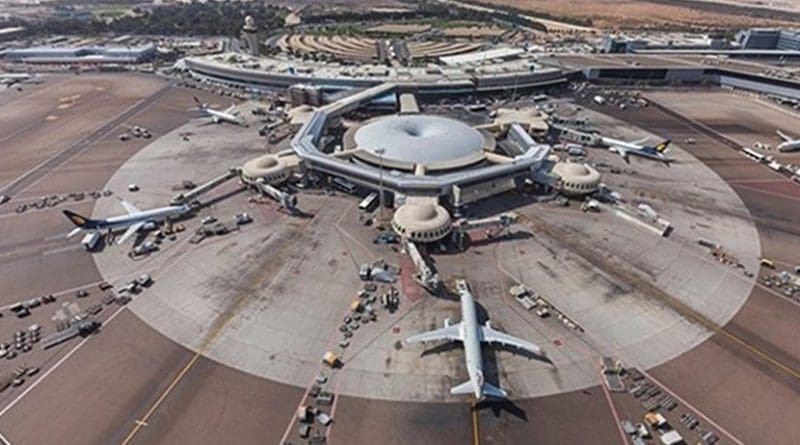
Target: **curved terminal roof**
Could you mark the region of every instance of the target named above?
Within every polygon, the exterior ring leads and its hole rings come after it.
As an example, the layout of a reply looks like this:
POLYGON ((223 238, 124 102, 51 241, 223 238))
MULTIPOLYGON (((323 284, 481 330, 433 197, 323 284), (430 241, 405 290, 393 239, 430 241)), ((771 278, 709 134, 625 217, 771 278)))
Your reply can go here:
POLYGON ((263 179, 270 183, 276 180, 282 180, 287 178, 297 166, 301 160, 290 150, 272 154, 267 154, 248 161, 242 166, 242 178, 247 182, 263 179))
POLYGON ((553 167, 552 172, 560 177, 562 191, 575 194, 585 194, 590 193, 596 190, 600 182, 601 176, 599 172, 593 168, 585 164, 565 162, 559 162, 553 167))
POLYGON ((495 145, 494 139, 490 134, 481 132, 460 121, 442 116, 414 114, 416 115, 393 115, 376 118, 354 129, 345 137, 347 148, 360 148, 355 156, 374 164, 382 164, 387 167, 410 170, 417 164, 422 164, 429 170, 442 170, 462 167, 482 161, 484 157, 484 150, 493 150, 495 145))
POLYGON ((434 200, 430 201, 422 199, 411 200, 399 207, 393 215, 392 226, 394 230, 402 236, 413 241, 428 242, 439 240, 449 233, 451 228, 451 218, 447 210, 434 200))
POLYGON ((329 121, 334 118, 357 108, 362 104, 374 99, 397 91, 398 85, 391 83, 385 83, 356 93, 319 108, 301 128, 292 140, 291 145, 297 156, 303 160, 306 168, 320 171, 331 175, 342 176, 360 184, 377 184, 382 181, 384 186, 394 191, 406 194, 449 194, 454 185, 472 183, 515 174, 533 174, 542 164, 549 152, 549 147, 544 149, 532 147, 525 154, 515 157, 509 162, 499 163, 480 168, 457 170, 440 175, 416 175, 412 172, 393 170, 383 175, 381 170, 371 165, 359 165, 325 153, 318 147, 329 121))
POLYGON ((553 172, 560 176, 565 181, 575 182, 589 184, 598 182, 600 179, 600 174, 594 169, 585 164, 562 162, 558 162, 553 169, 553 172))

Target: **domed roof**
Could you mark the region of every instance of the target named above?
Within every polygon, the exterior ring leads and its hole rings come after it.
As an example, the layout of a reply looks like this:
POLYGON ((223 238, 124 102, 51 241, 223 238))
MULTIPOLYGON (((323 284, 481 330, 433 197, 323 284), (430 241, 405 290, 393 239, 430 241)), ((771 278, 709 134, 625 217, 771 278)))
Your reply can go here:
POLYGON ((576 176, 585 176, 591 174, 591 173, 587 166, 583 164, 571 163, 566 163, 561 170, 565 173, 576 176))
POLYGON ((437 215, 436 208, 431 204, 419 204, 415 205, 408 205, 407 215, 412 218, 418 221, 428 221, 434 219, 437 215))
POLYGON ((405 235, 409 236, 414 233, 431 232, 440 232, 444 229, 449 229, 451 221, 450 215, 446 209, 440 205, 434 202, 427 202, 423 200, 412 201, 399 207, 396 211, 393 217, 393 226, 405 230, 405 235))
POLYGON ((267 154, 248 161, 242 166, 242 173, 246 176, 253 178, 268 176, 278 172, 285 168, 285 164, 274 154, 267 154))
POLYGON ((552 172, 556 174, 565 182, 596 185, 600 183, 600 176, 599 172, 590 166, 585 164, 566 162, 558 162, 553 168, 552 172))
POLYGON ((371 162, 379 162, 388 167, 411 169, 417 164, 423 164, 430 169, 456 168, 481 161, 484 157, 483 150, 494 148, 494 141, 490 135, 484 134, 464 123, 457 120, 441 116, 414 114, 416 115, 393 115, 374 119, 355 129, 353 136, 353 144, 360 149, 356 156, 371 162))

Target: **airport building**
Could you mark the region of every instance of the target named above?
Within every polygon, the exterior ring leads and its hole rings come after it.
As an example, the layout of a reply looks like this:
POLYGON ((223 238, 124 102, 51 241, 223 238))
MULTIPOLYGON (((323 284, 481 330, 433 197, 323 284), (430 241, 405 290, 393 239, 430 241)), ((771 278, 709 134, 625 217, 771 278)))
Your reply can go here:
POLYGON ((565 85, 577 71, 569 72, 560 68, 546 67, 537 63, 534 55, 520 49, 507 48, 502 50, 477 52, 439 58, 440 63, 412 66, 390 66, 374 61, 364 61, 357 64, 342 61, 330 60, 331 56, 315 60, 319 56, 300 58, 285 54, 255 57, 239 53, 230 53, 184 58, 176 64, 175 68, 185 71, 198 80, 211 81, 233 86, 264 89, 285 88, 300 84, 322 88, 328 91, 338 91, 354 88, 368 88, 388 82, 406 85, 414 88, 415 93, 423 95, 459 95, 533 90, 565 85))
MULTIPOLYGON (((277 185, 289 179, 296 173, 313 182, 325 181, 347 193, 357 193, 359 189, 383 194, 384 202, 396 209, 390 227, 404 239, 424 243, 439 241, 453 232, 452 212, 457 212, 464 206, 528 184, 538 183, 550 188, 558 188, 559 177, 551 173, 555 161, 550 155, 550 145, 537 143, 520 123, 473 126, 452 117, 422 112, 413 93, 396 84, 385 83, 342 98, 312 111, 292 140, 290 150, 261 156, 245 163, 241 170, 241 180, 254 186, 277 185), (369 107, 376 98, 392 97, 400 107, 393 113, 385 113, 385 105, 377 108, 369 107), (359 111, 355 116, 372 115, 358 122, 350 112, 359 111)), ((598 173, 585 166, 585 170, 568 177, 563 171, 562 178, 586 194, 597 188, 598 173)))
POLYGON ((790 30, 766 28, 752 28, 738 32, 736 39, 743 49, 781 50, 784 51, 796 51, 800 50, 800 30, 790 30))
POLYGON ((496 135, 477 129, 450 117, 418 113, 390 114, 380 115, 343 129, 341 116, 365 106, 377 98, 406 92, 399 85, 387 83, 359 92, 317 109, 292 140, 292 148, 307 169, 375 191, 383 190, 385 195, 397 204, 406 201, 407 210, 399 209, 398 229, 416 233, 407 222, 415 220, 437 221, 436 225, 426 228, 434 232, 425 236, 437 237, 446 225, 438 217, 439 211, 413 201, 413 197, 435 198, 451 208, 458 208, 466 204, 508 191, 530 181, 550 183, 554 180, 549 174, 552 162, 548 160, 549 146, 536 143, 520 125, 512 125, 503 138, 504 144, 516 147, 515 153, 499 149, 496 135))
POLYGON ((14 62, 51 64, 102 64, 109 63, 120 64, 145 62, 156 56, 156 46, 151 44, 135 47, 37 47, 21 49, 10 49, 1 54, 8 60, 14 62))
POLYGON ((599 186, 601 177, 599 172, 589 165, 585 164, 566 162, 558 162, 553 168, 552 172, 560 178, 557 187, 562 194, 569 196, 582 196, 589 195, 597 191, 599 186))

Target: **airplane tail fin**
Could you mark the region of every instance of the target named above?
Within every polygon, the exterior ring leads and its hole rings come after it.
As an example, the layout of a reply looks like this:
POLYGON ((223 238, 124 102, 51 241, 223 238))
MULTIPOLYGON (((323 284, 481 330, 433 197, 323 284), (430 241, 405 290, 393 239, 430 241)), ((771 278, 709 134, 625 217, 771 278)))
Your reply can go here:
POLYGON ((666 151, 668 147, 671 142, 672 141, 668 139, 663 142, 657 145, 656 146, 655 148, 658 153, 663 153, 666 151))
POLYGON ((69 210, 63 210, 63 213, 73 224, 79 228, 90 228, 92 220, 69 210))
POLYGON ((192 96, 194 100, 198 105, 198 107, 202 109, 206 108, 206 105, 195 96, 194 95, 192 96))
MULTIPOLYGON (((502 389, 488 383, 484 382, 481 385, 481 391, 482 397, 489 397, 501 399, 507 398, 507 393, 502 389)), ((468 380, 452 388, 450 392, 454 395, 476 394, 475 382, 472 380, 468 380)))

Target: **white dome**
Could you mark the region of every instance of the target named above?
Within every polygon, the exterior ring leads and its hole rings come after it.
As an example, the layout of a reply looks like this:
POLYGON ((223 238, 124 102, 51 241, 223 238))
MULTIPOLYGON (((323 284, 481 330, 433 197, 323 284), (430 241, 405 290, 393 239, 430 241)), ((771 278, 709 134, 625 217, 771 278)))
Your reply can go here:
POLYGON ((409 206, 408 212, 408 216, 415 219, 419 221, 428 221, 434 219, 437 215, 436 208, 431 204, 421 204, 417 205, 409 206))
POLYGON ((404 169, 411 169, 418 164, 423 164, 430 169, 457 168, 484 160, 484 148, 494 148, 493 139, 464 123, 447 117, 427 115, 393 115, 372 120, 355 129, 352 137, 354 146, 360 149, 356 156, 371 162, 380 162, 387 166, 404 169))

